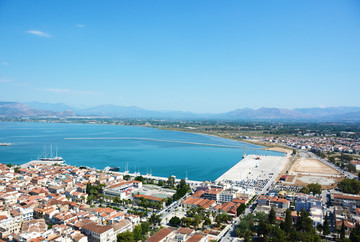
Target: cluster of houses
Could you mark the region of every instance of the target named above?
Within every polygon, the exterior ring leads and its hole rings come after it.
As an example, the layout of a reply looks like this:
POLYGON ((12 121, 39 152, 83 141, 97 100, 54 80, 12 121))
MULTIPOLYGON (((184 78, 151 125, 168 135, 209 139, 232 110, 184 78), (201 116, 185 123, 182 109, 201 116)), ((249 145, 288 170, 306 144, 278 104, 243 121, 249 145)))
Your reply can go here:
POLYGON ((252 139, 258 139, 262 141, 280 144, 283 144, 287 146, 292 147, 299 149, 310 149, 317 150, 323 152, 342 152, 347 153, 360 154, 360 140, 355 140, 351 138, 335 137, 315 136, 317 137, 308 137, 304 138, 298 137, 252 137, 252 139))
MULTIPOLYGON (((163 202, 163 198, 141 194, 137 191, 142 188, 142 182, 133 180, 125 181, 121 173, 106 173, 93 169, 82 169, 70 166, 52 166, 32 164, 28 167, 20 169, 0 164, 0 238, 16 241, 78 241, 82 242, 91 241, 116 241, 116 235, 126 231, 132 231, 136 225, 140 223, 140 216, 117 210, 107 207, 91 206, 86 203, 89 196, 86 192, 87 184, 104 184, 103 193, 111 199, 117 196, 121 199, 130 198, 159 202, 163 202)), ((292 209, 292 218, 295 223, 302 209, 308 212, 314 227, 324 223, 325 216, 329 216, 332 232, 344 224, 348 234, 360 221, 360 196, 340 193, 334 190, 325 192, 321 195, 310 195, 292 191, 270 190, 267 194, 258 196, 256 200, 256 208, 254 212, 260 211, 268 213, 273 208, 279 221, 285 220, 286 209, 292 209)), ((196 191, 182 200, 180 205, 184 208, 201 207, 210 212, 225 212, 234 217, 238 216, 238 209, 241 204, 248 204, 255 193, 245 193, 230 186, 205 182, 196 187, 196 191)), ((209 239, 207 233, 199 233, 189 228, 164 228, 146 240, 149 241, 205 241, 209 239)))
POLYGON ((249 200, 249 196, 244 194, 236 193, 236 191, 229 189, 215 188, 206 188, 206 190, 202 190, 202 187, 198 187, 198 190, 193 194, 189 196, 182 202, 182 206, 186 208, 197 207, 201 207, 208 211, 221 212, 225 212, 234 217, 238 216, 237 212, 237 208, 242 204, 244 204, 249 200))
POLYGON ((122 196, 129 195, 141 187, 142 183, 138 181, 122 181, 122 176, 114 173, 107 174, 91 169, 81 169, 69 166, 50 166, 34 164, 26 168, 16 170, 1 163, 0 165, 0 238, 17 241, 79 241, 83 242, 90 241, 116 241, 116 235, 125 231, 132 231, 135 226, 141 222, 138 215, 129 214, 110 208, 94 207, 86 204, 88 196, 86 189, 87 184, 98 182, 105 185, 105 190, 109 195, 112 191, 118 193, 110 194, 122 196))
POLYGON ((336 232, 342 225, 344 223, 347 236, 350 232, 358 224, 360 224, 360 195, 347 194, 334 190, 327 191, 321 195, 316 195, 282 191, 270 190, 267 195, 261 195, 258 199, 256 208, 254 212, 262 212, 269 213, 272 207, 275 211, 277 220, 281 221, 285 220, 286 209, 292 209, 291 213, 293 222, 296 223, 300 212, 304 210, 309 213, 309 215, 313 222, 313 226, 316 227, 323 224, 326 216, 328 216, 328 220, 332 232, 336 232))

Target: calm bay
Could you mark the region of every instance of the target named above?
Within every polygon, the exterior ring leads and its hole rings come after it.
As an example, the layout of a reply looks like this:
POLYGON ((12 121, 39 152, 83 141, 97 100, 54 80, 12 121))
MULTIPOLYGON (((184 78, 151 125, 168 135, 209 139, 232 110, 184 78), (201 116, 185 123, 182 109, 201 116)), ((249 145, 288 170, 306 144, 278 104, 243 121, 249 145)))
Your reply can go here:
POLYGON ((190 180, 214 180, 225 172, 242 159, 244 150, 240 147, 246 146, 246 154, 252 154, 273 155, 282 156, 283 154, 279 152, 260 150, 253 150, 249 148, 262 148, 255 145, 208 135, 175 131, 161 130, 144 127, 91 124, 49 123, 10 122, 0 122, 0 143, 15 143, 10 146, 0 146, 0 163, 22 164, 32 160, 40 158, 45 146, 49 149, 52 144, 54 153, 57 146, 59 156, 63 157, 67 164, 78 166, 87 166, 102 169, 107 166, 118 167, 123 172, 127 164, 130 172, 136 171, 145 174, 151 171, 153 175, 167 177, 174 174, 177 178, 185 178, 187 173, 190 180), (211 146, 195 144, 194 143, 217 145, 221 146, 211 146), (165 141, 178 141, 181 143, 173 142, 162 142, 165 141), (240 148, 231 148, 222 146, 231 146, 240 148))

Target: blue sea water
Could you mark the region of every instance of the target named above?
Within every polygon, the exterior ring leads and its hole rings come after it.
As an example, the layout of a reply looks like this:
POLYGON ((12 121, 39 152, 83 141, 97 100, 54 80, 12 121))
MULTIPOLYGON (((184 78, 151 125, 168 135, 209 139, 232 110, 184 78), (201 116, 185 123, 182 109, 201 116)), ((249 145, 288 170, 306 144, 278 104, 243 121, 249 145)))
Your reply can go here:
MULTIPOLYGON (((53 145, 53 149, 58 146, 58 152, 69 165, 82 166, 88 166, 102 169, 108 166, 120 167, 121 171, 125 170, 126 163, 131 173, 135 171, 145 174, 151 169, 153 175, 167 177, 174 174, 177 178, 185 178, 187 172, 189 180, 215 180, 221 175, 242 159, 244 150, 242 149, 179 143, 172 143, 156 141, 129 139, 65 139, 70 138, 138 138, 210 144, 244 147, 245 143, 241 142, 207 135, 174 131, 161 130, 143 127, 88 124, 48 123, 10 122, 0 122, 0 143, 15 143, 11 146, 0 146, 0 163, 22 164, 34 159, 38 159, 43 152, 45 146, 53 145)), ((257 150, 251 150, 247 148, 260 148, 262 147, 246 143, 246 153, 283 156, 283 153, 271 151, 257 150)))

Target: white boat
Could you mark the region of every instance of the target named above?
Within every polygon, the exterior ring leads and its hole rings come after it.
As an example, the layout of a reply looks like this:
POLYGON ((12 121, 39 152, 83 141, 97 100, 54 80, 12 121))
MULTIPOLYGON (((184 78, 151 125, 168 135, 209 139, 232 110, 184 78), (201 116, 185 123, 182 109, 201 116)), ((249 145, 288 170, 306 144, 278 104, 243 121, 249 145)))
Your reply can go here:
POLYGON ((9 146, 13 145, 13 143, 0 143, 0 146, 9 146))
POLYGON ((63 158, 58 156, 57 152, 57 148, 56 151, 56 155, 54 156, 53 157, 52 146, 51 144, 50 149, 49 157, 47 157, 46 146, 44 152, 44 157, 39 159, 42 161, 63 161, 63 158))

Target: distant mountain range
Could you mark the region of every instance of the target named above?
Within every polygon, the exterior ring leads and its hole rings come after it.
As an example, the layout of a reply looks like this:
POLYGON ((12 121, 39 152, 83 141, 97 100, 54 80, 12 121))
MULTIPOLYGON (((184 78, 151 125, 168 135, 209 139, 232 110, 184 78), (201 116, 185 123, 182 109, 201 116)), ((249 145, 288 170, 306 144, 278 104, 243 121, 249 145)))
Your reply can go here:
POLYGON ((74 115, 76 114, 69 110, 67 111, 59 112, 48 110, 42 110, 33 108, 23 103, 13 102, 0 102, 0 117, 63 117, 76 116, 74 115))
POLYGON ((229 120, 261 120, 316 121, 360 121, 360 107, 339 107, 317 108, 301 108, 291 109, 269 108, 264 108, 254 109, 246 108, 218 114, 204 114, 176 111, 156 111, 144 109, 134 106, 102 105, 90 108, 82 109, 77 109, 62 103, 52 104, 48 103, 32 102, 23 103, 15 102, 0 102, 0 117, 65 117, 80 116, 124 118, 152 118, 175 119, 206 119, 229 120))

